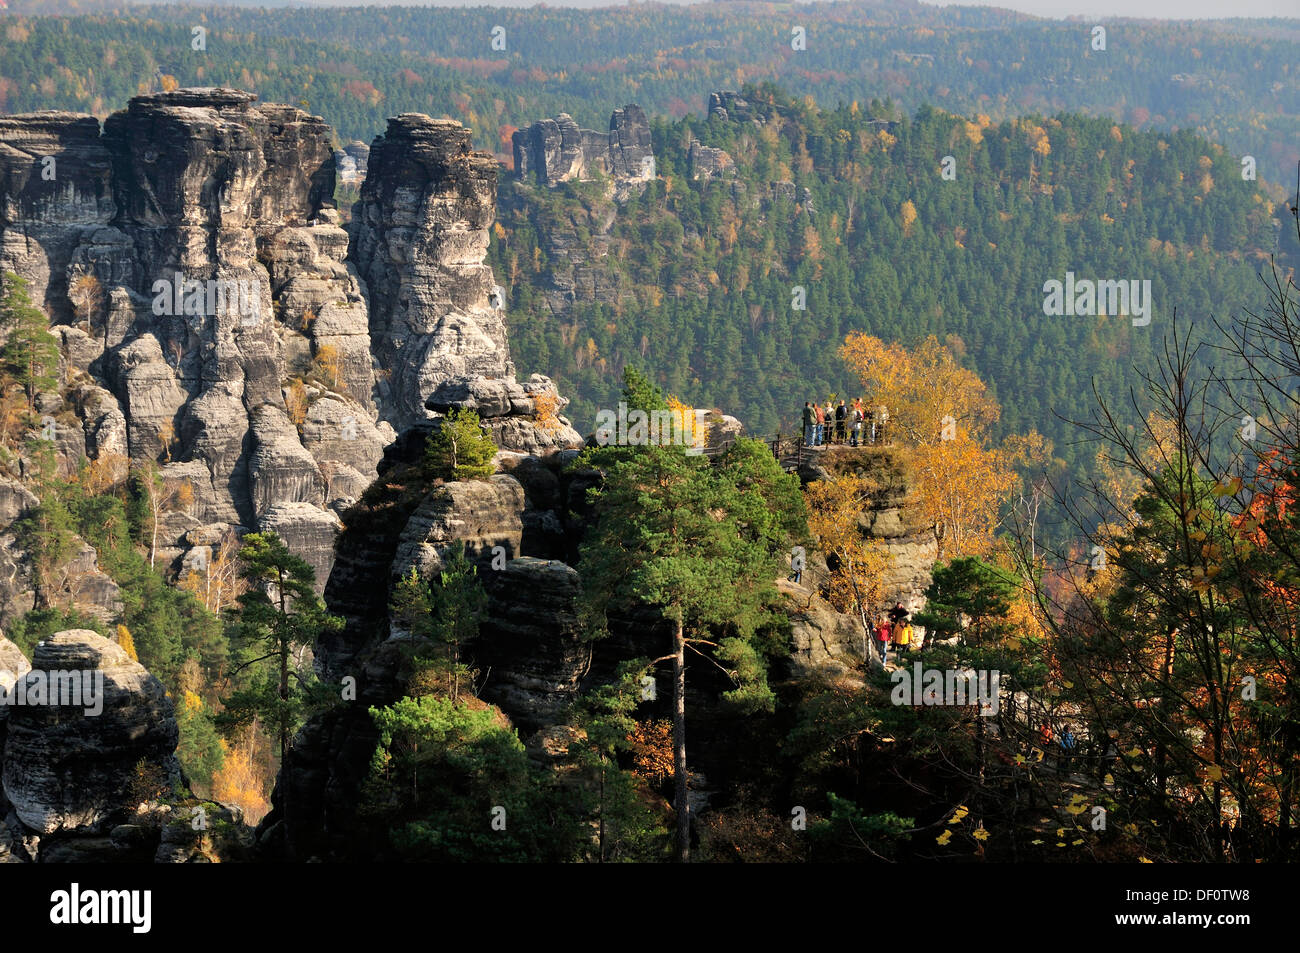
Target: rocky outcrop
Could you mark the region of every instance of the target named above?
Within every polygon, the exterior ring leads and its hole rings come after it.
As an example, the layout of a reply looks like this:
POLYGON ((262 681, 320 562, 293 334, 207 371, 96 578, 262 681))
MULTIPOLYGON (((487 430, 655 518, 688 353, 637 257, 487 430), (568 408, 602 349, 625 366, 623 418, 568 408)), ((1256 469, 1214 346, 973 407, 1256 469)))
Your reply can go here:
POLYGON ((553 119, 543 119, 515 132, 512 139, 516 175, 521 179, 532 179, 539 185, 553 187, 565 181, 586 181, 600 174, 611 177, 613 192, 620 201, 655 177, 655 163, 648 121, 641 106, 630 104, 612 112, 608 134, 581 129, 568 113, 562 113, 553 119))
MULTIPOLYGON (((407 566, 435 573, 448 546, 465 541, 488 565, 497 546, 514 562, 506 589, 493 589, 493 646, 535 644, 489 680, 523 719, 549 720, 576 686, 576 649, 571 621, 543 630, 542 611, 571 619, 574 583, 569 484, 559 466, 582 440, 560 413, 567 402, 545 376, 517 381, 505 337, 505 291, 484 261, 495 216, 497 165, 458 123, 410 114, 396 117, 370 150, 345 150, 365 182, 347 232, 331 198, 340 159, 322 119, 231 89, 192 89, 139 97, 100 126, 92 117, 55 113, 0 119, 0 267, 23 274, 52 319, 62 355, 59 392, 40 396, 61 472, 72 473, 88 457, 111 483, 135 463, 159 466, 157 561, 189 573, 248 529, 275 531, 315 569, 319 588, 347 624, 314 647, 322 677, 356 673, 362 701, 384 704, 396 697, 401 660, 387 616, 390 582, 407 566), (389 500, 390 486, 374 487, 386 450, 418 457, 421 438, 456 408, 475 409, 503 449, 498 461, 519 475, 438 486, 422 498, 376 511, 369 499, 389 500), (536 585, 530 609, 513 606, 518 587, 536 585), (359 528, 337 549, 342 517, 359 528)), ((105 670, 105 713, 95 718, 28 709, 7 720, 3 776, 9 803, 0 800, 0 853, 30 859, 83 859, 115 851, 167 860, 200 859, 184 821, 155 806, 132 817, 131 773, 141 761, 174 776, 175 721, 159 683, 112 644, 88 632, 69 632, 38 647, 38 664, 93 665, 105 670)), ((294 804, 307 824, 311 805, 354 794, 355 766, 373 751, 373 724, 361 704, 334 712, 304 729, 294 804)), ((621 196, 655 176, 648 122, 638 106, 615 111, 608 134, 578 132, 576 149, 602 166, 621 196)), ((42 580, 42 597, 116 621, 122 609, 115 585, 96 568, 94 551, 81 543, 66 566, 42 580)), ((14 534, 0 533, 0 613, 19 614, 37 603, 30 557, 14 534)), ((36 502, 17 485, 0 488, 0 523, 8 525, 36 502)))
POLYGON ((114 643, 86 630, 67 630, 37 645, 33 667, 13 644, 0 636, 0 690, 8 692, 9 703, 0 707, 0 863, 154 862, 170 863, 249 859, 254 838, 239 809, 213 802, 181 801, 180 771, 174 755, 178 734, 171 703, 159 682, 114 643))
POLYGON ((489 154, 472 152, 469 130, 455 122, 408 113, 390 120, 386 134, 374 140, 368 174, 355 212, 352 257, 367 286, 372 354, 390 375, 376 387, 384 415, 398 431, 432 415, 425 412, 424 401, 445 380, 458 376, 513 377, 514 371, 507 348, 504 314, 488 301, 496 286, 490 267, 484 263, 495 206, 496 164, 489 154))
POLYGON ((345 185, 358 185, 366 178, 369 153, 369 147, 360 141, 353 141, 340 150, 336 150, 334 155, 339 181, 345 185))
POLYGON ((634 104, 614 110, 610 120, 609 149, 611 172, 616 181, 629 183, 648 181, 655 177, 656 171, 648 120, 642 108, 634 104))
POLYGON ((515 722, 530 732, 555 723, 575 698, 578 686, 590 662, 590 647, 581 641, 577 613, 580 579, 575 569, 561 561, 524 557, 508 561, 502 570, 485 573, 485 585, 492 598, 490 612, 484 623, 477 658, 491 675, 481 696, 514 714, 515 722))
POLYGON ((736 174, 735 162, 729 153, 722 149, 702 146, 698 139, 691 138, 688 154, 688 173, 692 179, 700 180, 736 174))
POLYGON ((570 402, 561 396, 552 380, 544 375, 534 374, 522 385, 512 378, 497 380, 480 377, 459 377, 443 382, 427 400, 426 407, 444 414, 458 408, 475 411, 491 431, 496 442, 502 449, 532 454, 577 446, 583 442, 581 436, 559 412, 570 402))
POLYGON ((108 224, 116 214, 112 183, 112 156, 101 140, 99 123, 94 117, 65 112, 49 111, 26 115, 0 117, 0 264, 7 270, 17 272, 29 280, 34 300, 48 302, 56 320, 70 318, 72 310, 69 299, 67 265, 86 232, 108 224))
POLYGON ((71 468, 82 455, 125 471, 126 463, 156 460, 202 467, 206 475, 186 472, 196 497, 189 519, 168 519, 160 548, 175 556, 185 551, 180 537, 198 522, 229 522, 252 528, 278 502, 325 503, 319 464, 287 418, 284 382, 313 373, 329 380, 332 418, 350 417, 379 438, 356 443, 345 464, 363 480, 372 473, 389 432, 379 427, 368 317, 361 286, 346 262, 349 240, 331 203, 336 175, 326 123, 293 107, 258 103, 252 94, 228 89, 188 89, 136 98, 104 123, 70 113, 46 113, 0 119, 0 267, 23 275, 58 327, 66 381, 82 374, 75 431, 57 425, 57 446, 71 468))
MULTIPOLYGON (((805 483, 850 474, 864 477, 876 487, 868 503, 859 513, 858 528, 863 537, 882 547, 888 559, 882 582, 882 605, 901 603, 912 613, 924 608, 924 592, 929 586, 938 546, 930 526, 926 524, 914 497, 913 482, 903 456, 892 448, 838 448, 819 452, 799 473, 805 483)), ((792 625, 792 660, 798 670, 847 663, 862 659, 863 627, 855 615, 837 613, 819 594, 829 574, 824 556, 809 552, 801 586, 783 582, 782 587, 788 594, 792 625)))
POLYGON ((512 476, 496 475, 489 481, 467 481, 447 483, 433 490, 409 519, 401 535, 392 566, 392 577, 398 580, 414 567, 423 578, 432 578, 442 571, 442 557, 452 543, 463 543, 471 555, 491 557, 494 547, 501 547, 507 559, 519 554, 522 535, 521 515, 526 507, 523 487, 512 476))
MULTIPOLYGON (((353 257, 369 289, 371 347, 380 365, 392 371, 377 387, 383 417, 400 430, 460 406, 481 411, 486 416, 507 418, 492 426, 506 449, 528 450, 572 445, 576 437, 565 421, 552 428, 551 415, 540 420, 535 400, 543 391, 555 392, 548 379, 535 377, 522 386, 516 381, 505 332, 503 294, 485 260, 489 229, 495 218, 497 165, 489 154, 471 151, 469 131, 458 123, 410 114, 391 119, 387 133, 375 141, 354 227, 353 257)), ((549 411, 563 407, 556 394, 549 411)))
MULTIPOLYGON (((537 184, 552 187, 562 182, 582 178, 588 171, 587 159, 583 147, 583 132, 570 115, 562 113, 553 119, 542 119, 513 134, 512 141, 516 174, 521 178, 535 177, 537 184)), ((592 168, 608 173, 607 147, 591 157, 592 168)), ((595 131, 586 130, 589 142, 594 144, 598 136, 595 131)))
POLYGON ((285 502, 293 503, 304 502, 320 506, 324 503, 324 481, 313 456, 300 442, 296 429, 284 411, 272 405, 263 405, 254 417, 252 432, 255 448, 249 464, 249 480, 254 512, 262 516, 278 503, 285 502))
POLYGON ((764 118, 750 103, 734 91, 716 91, 710 93, 707 106, 709 119, 734 122, 752 122, 757 125, 764 125, 764 118))
POLYGON ((73 608, 107 622, 118 618, 122 609, 120 590, 113 580, 99 568, 97 552, 77 536, 70 537, 67 557, 38 583, 30 554, 12 531, 0 532, 0 623, 8 624, 32 610, 46 606, 57 608, 73 608))
POLYGON ((21 516, 39 505, 39 499, 19 481, 4 478, 0 478, 0 526, 8 526, 21 516))
MULTIPOLYGON (((519 725, 530 728, 553 722, 572 696, 588 658, 576 640, 576 572, 570 568, 581 533, 570 519, 586 509, 573 480, 589 476, 568 471, 577 451, 532 454, 503 450, 495 459, 502 472, 488 480, 441 482, 417 497, 408 492, 423 451, 423 432, 411 429, 387 448, 375 487, 349 512, 325 595, 330 611, 344 618, 343 628, 318 640, 314 655, 323 681, 354 677, 358 698, 307 723, 290 755, 292 768, 282 776, 275 803, 286 799, 297 807, 286 815, 274 809, 259 830, 260 844, 278 856, 367 856, 374 846, 352 840, 359 793, 377 739, 368 706, 391 704, 406 692, 402 675, 408 636, 388 614, 393 585, 413 567, 427 579, 440 571, 449 546, 465 543, 489 597, 488 615, 470 657, 486 679, 485 691, 519 725)), ((477 400, 480 410, 502 410, 520 395, 514 390, 475 384, 442 390, 440 399, 477 400)))
POLYGON ((799 208, 811 215, 815 212, 813 197, 811 191, 805 187, 797 187, 794 182, 788 180, 769 182, 766 201, 767 207, 771 208, 779 203, 797 203, 799 208))
POLYGON ((24 826, 40 836, 61 832, 94 832, 137 806, 138 763, 154 767, 163 780, 178 776, 174 755, 178 735, 172 705, 160 683, 116 644, 86 629, 61 632, 36 646, 31 672, 23 676, 26 703, 11 706, 3 755, 3 791, 14 812, 24 826), (59 673, 58 682, 77 685, 78 693, 62 695, 51 683, 45 703, 33 703, 38 685, 46 682, 46 673, 59 673))

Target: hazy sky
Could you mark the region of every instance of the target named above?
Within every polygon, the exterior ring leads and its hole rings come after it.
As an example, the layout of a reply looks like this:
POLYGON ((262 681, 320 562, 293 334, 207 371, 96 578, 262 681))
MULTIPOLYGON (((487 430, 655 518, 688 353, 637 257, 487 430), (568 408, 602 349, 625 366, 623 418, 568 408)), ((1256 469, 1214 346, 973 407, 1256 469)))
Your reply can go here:
POLYGON ((991 2, 976 0, 923 0, 936 5, 990 6, 1010 9, 1044 17, 1091 16, 1116 16, 1183 19, 1245 17, 1277 17, 1300 18, 1300 0, 998 0, 991 2))

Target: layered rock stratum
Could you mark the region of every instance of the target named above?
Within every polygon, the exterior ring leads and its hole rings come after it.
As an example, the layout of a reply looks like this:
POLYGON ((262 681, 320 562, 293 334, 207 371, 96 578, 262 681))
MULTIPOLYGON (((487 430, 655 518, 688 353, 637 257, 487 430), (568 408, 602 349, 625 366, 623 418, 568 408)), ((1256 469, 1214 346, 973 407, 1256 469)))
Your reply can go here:
MULTIPOLYGON (((564 422, 534 429, 532 397, 546 392, 552 410, 565 404, 545 377, 516 383, 504 327, 504 293, 483 261, 495 212, 497 167, 489 155, 472 151, 469 131, 455 122, 414 115, 397 116, 369 151, 368 172, 350 233, 342 228, 333 197, 336 165, 330 128, 318 117, 232 89, 187 89, 135 98, 101 125, 92 117, 58 111, 0 118, 0 268, 23 275, 59 333, 64 357, 62 393, 46 395, 41 406, 57 413, 57 447, 66 472, 81 458, 158 463, 169 491, 188 485, 185 505, 166 512, 158 544, 164 564, 179 565, 206 528, 274 529, 314 565, 322 589, 330 571, 338 516, 375 479, 377 462, 400 430, 440 416, 425 404, 438 388, 470 380, 510 391, 511 403, 482 410, 505 447, 533 452, 576 444, 579 436, 564 422), (86 276, 95 278, 99 293, 85 300, 86 276)), ((641 134, 619 132, 632 150, 641 134)), ((112 607, 112 593, 100 592, 98 603, 112 607)))

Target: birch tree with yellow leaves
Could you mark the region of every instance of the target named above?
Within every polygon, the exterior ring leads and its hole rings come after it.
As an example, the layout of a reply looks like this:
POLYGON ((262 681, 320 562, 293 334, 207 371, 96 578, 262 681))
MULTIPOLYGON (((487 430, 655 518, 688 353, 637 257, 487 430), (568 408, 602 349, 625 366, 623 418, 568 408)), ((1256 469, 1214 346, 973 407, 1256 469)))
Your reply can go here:
POLYGON ((1017 485, 1013 451, 991 445, 990 430, 1000 417, 1000 408, 978 376, 960 364, 961 341, 951 337, 943 344, 932 334, 913 349, 856 331, 847 336, 839 354, 862 383, 869 404, 882 404, 887 408, 893 440, 911 465, 918 504, 935 533, 940 558, 986 554, 993 546, 1001 506, 1017 485))

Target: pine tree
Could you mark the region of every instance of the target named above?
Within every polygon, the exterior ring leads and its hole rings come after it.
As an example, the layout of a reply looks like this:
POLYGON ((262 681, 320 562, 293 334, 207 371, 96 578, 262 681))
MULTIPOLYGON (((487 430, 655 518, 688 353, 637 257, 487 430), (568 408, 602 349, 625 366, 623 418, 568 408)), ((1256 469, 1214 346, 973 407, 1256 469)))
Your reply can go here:
POLYGON ((485 479, 494 472, 493 458, 498 450, 492 438, 483 431, 477 412, 455 408, 428 438, 425 451, 425 464, 432 477, 453 480, 485 479))
POLYGON ((340 628, 341 620, 329 614, 314 588, 315 575, 310 565, 291 553, 275 532, 249 534, 243 538, 239 555, 242 577, 251 588, 239 596, 239 608, 232 613, 240 648, 265 650, 261 656, 242 662, 239 669, 267 660, 274 660, 276 668, 251 688, 239 691, 224 701, 227 711, 221 723, 242 725, 258 716, 278 735, 282 769, 294 732, 301 723, 313 696, 308 682, 309 674, 290 669, 291 651, 312 645, 320 634, 340 628))
POLYGON ((5 273, 3 281, 3 297, 0 301, 0 325, 9 334, 0 357, 6 368, 24 388, 29 416, 35 413, 35 398, 39 393, 56 387, 59 352, 57 339, 49 331, 48 320, 42 311, 33 305, 28 293, 26 281, 16 274, 5 273))
POLYGON ((480 624, 488 608, 488 598, 477 575, 477 568, 469 559, 463 542, 458 542, 444 554, 444 566, 436 583, 431 585, 413 567, 395 588, 392 603, 393 617, 408 631, 413 642, 418 638, 432 640, 441 644, 443 655, 430 668, 435 675, 444 679, 449 697, 458 701, 461 682, 474 677, 474 670, 462 662, 462 651, 478 637, 480 624))
POLYGON ((679 446, 592 449, 587 455, 594 466, 608 465, 603 485, 592 493, 597 514, 582 547, 580 563, 584 585, 584 619, 595 637, 604 632, 610 608, 638 604, 655 608, 670 628, 670 651, 645 667, 669 660, 672 664, 675 836, 675 859, 689 861, 690 827, 686 748, 686 649, 726 671, 734 686, 723 698, 745 712, 772 708, 774 697, 766 681, 766 654, 781 650, 777 641, 764 641, 774 622, 775 578, 785 570, 791 538, 805 539, 807 532, 797 478, 783 473, 764 443, 742 439, 714 463, 679 446))

